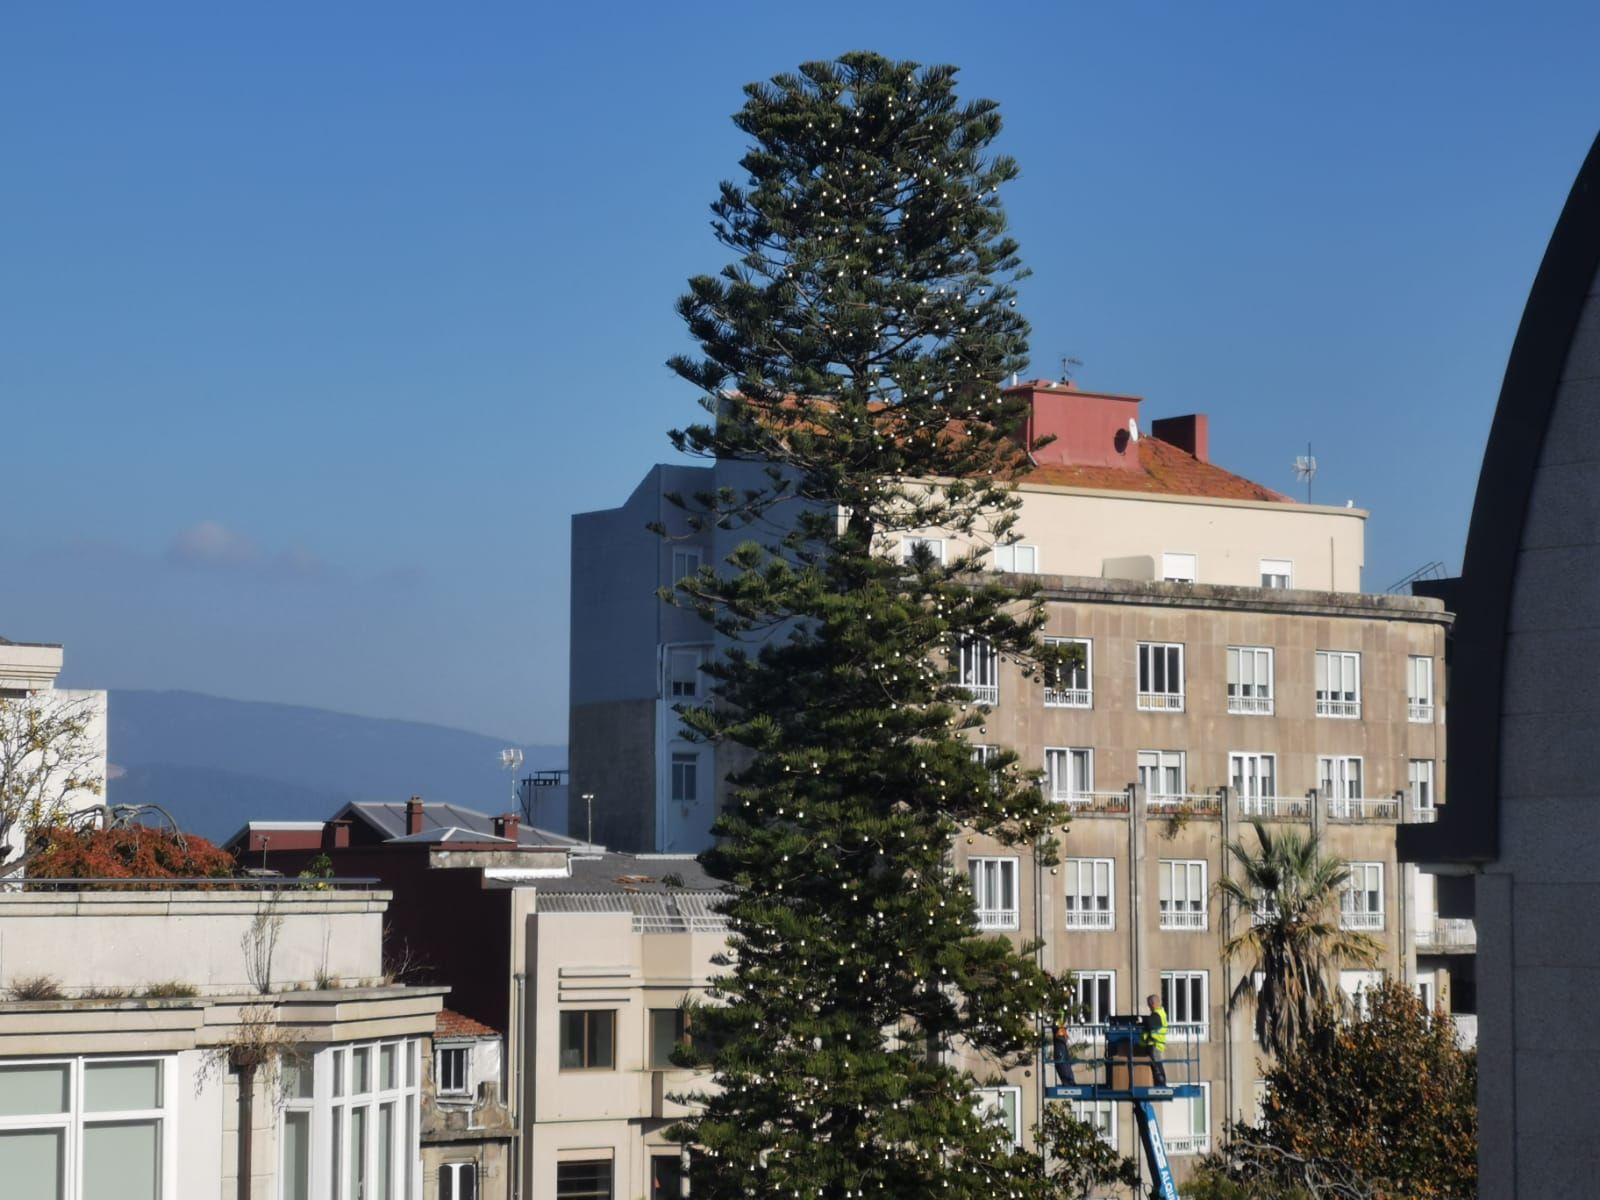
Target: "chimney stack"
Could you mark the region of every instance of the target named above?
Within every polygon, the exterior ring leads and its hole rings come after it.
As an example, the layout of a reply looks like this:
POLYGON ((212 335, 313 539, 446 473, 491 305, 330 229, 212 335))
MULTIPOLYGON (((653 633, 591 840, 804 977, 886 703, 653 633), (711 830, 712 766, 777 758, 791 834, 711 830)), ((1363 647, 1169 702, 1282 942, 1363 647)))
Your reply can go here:
POLYGON ((423 802, 420 796, 413 795, 408 799, 405 812, 406 818, 406 835, 412 835, 421 833, 423 829, 423 802))
POLYGON ((351 823, 348 819, 326 821, 324 825, 321 847, 325 850, 342 849, 349 848, 351 823))
POLYGON ((493 818, 493 830, 496 837, 504 838, 516 844, 519 840, 520 816, 514 813, 508 813, 493 818))
POLYGON ((1203 414, 1190 414, 1182 416, 1158 419, 1152 422, 1150 431, 1152 436, 1185 451, 1201 462, 1209 462, 1209 448, 1208 417, 1203 414))

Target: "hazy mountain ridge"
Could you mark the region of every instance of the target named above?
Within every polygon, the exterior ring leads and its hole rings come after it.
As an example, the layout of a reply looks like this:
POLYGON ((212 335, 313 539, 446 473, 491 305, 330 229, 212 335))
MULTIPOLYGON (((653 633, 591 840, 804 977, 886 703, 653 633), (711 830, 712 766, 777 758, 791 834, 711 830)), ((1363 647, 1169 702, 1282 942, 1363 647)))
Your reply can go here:
MULTIPOLYGON (((494 812, 511 808, 513 779, 499 764, 499 752, 510 744, 494 737, 416 722, 356 716, 296 705, 234 700, 181 691, 112 690, 109 697, 108 748, 113 769, 107 792, 110 803, 160 803, 186 828, 209 837, 224 838, 251 819, 321 819, 356 799, 397 800, 415 794, 494 812)), ((565 746, 525 745, 526 765, 519 773, 566 766, 565 746)))

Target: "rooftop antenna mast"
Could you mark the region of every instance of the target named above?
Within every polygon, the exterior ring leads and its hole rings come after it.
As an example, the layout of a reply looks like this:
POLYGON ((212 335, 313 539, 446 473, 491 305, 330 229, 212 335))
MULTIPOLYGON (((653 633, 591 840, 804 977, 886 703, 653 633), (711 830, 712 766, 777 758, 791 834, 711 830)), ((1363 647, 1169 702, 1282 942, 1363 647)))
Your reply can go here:
POLYGON ((1308 442, 1306 455, 1295 457, 1293 468, 1297 479, 1305 483, 1307 492, 1307 504, 1312 503, 1312 482, 1319 466, 1316 459, 1312 454, 1312 445, 1308 442))
POLYGON ((524 752, 517 748, 507 748, 499 752, 499 758, 500 766, 511 774, 512 786, 513 812, 519 812, 523 809, 518 791, 518 783, 516 775, 524 760, 524 752))
POLYGON ((1064 354, 1061 357, 1061 374, 1059 382, 1064 383, 1071 382, 1073 370, 1084 365, 1081 359, 1064 354))

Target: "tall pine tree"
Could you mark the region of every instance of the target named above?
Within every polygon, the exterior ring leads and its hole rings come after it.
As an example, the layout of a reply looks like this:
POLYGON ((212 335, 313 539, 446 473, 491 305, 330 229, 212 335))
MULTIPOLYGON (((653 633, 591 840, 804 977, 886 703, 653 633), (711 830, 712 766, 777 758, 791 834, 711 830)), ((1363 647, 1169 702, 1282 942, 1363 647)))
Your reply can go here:
POLYGON ((738 257, 717 276, 695 277, 678 307, 702 353, 670 365, 699 388, 714 420, 673 433, 678 449, 720 460, 758 463, 757 484, 680 498, 695 528, 745 529, 749 540, 677 591, 725 636, 732 649, 712 666, 715 701, 684 718, 704 738, 744 747, 706 864, 735 887, 726 969, 695 1025, 711 1037, 717 1089, 679 1135, 701 1147, 693 1174, 696 1197, 1050 1196, 1038 1159, 1015 1150, 1005 1129, 975 1114, 973 1061, 990 1073, 1035 1053, 1038 1015, 1056 1002, 1058 985, 1006 938, 978 935, 971 887, 951 866, 952 839, 973 830, 1050 855, 1057 816, 1008 752, 978 763, 963 731, 981 731, 986 713, 951 675, 963 649, 1046 669, 1040 601, 978 572, 987 547, 1010 538, 1018 503, 1009 483, 1025 465, 1022 402, 1001 393, 1002 380, 1025 364, 1027 324, 1016 309, 1015 283, 1023 274, 997 191, 1018 173, 1013 160, 989 153, 1001 123, 993 101, 960 102, 954 72, 857 52, 749 86, 735 124, 749 136, 745 184, 725 183, 713 208, 716 237, 738 257), (900 535, 925 529, 975 549, 943 561, 924 547, 902 558, 900 535))

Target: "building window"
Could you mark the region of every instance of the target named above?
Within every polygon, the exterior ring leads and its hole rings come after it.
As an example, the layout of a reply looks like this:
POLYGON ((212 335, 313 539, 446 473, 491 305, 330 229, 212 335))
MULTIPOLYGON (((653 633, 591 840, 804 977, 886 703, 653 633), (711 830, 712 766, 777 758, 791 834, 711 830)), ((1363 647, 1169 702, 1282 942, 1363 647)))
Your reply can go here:
POLYGON ((974 1109, 980 1117, 993 1121, 1006 1129, 1014 1147, 1019 1148, 1022 1144, 1020 1088, 1012 1086, 982 1087, 974 1089, 974 1109))
POLYGON ((653 1200, 679 1200, 682 1195, 682 1182, 684 1177, 681 1152, 667 1153, 653 1153, 650 1158, 651 1174, 649 1198, 653 1200))
POLYGON ((990 642, 982 638, 963 636, 960 641, 957 684, 969 691, 975 702, 992 705, 998 702, 998 655, 990 642))
POLYGON ((1186 781, 1186 764, 1184 751, 1139 751, 1137 757, 1138 781, 1145 791, 1147 806, 1159 809, 1176 807, 1185 795, 1186 781))
POLYGON ((1262 587, 1272 589, 1287 589, 1292 587, 1292 564, 1291 560, 1261 559, 1259 563, 1259 570, 1262 587))
POLYGON ((1433 1016, 1438 1005, 1437 977, 1435 972, 1418 972, 1415 985, 1418 998, 1426 1012, 1433 1016))
POLYGON ((1159 864, 1159 925, 1161 929, 1199 931, 1207 929, 1206 863, 1202 860, 1161 860, 1159 864))
POLYGON ((1273 650, 1265 647, 1228 647, 1227 652, 1227 710, 1231 713, 1250 715, 1272 715, 1274 711, 1273 668, 1273 650))
POLYGON ((1091 970, 1074 972, 1076 1022, 1082 1025, 1095 1026, 1104 1025, 1115 1012, 1115 972, 1091 970))
POLYGON ((979 928, 1002 929, 1016 929, 1019 923, 1017 882, 1018 858, 980 857, 969 859, 968 866, 979 928))
POLYGON ((1172 1156, 1202 1154, 1210 1150, 1209 1109, 1210 1083, 1198 1083, 1201 1093, 1198 1097, 1177 1099, 1163 1102, 1159 1121, 1167 1151, 1172 1156))
POLYGON ((1259 1126, 1265 1122, 1268 1110, 1268 1104, 1270 1096, 1270 1086, 1267 1080, 1258 1078, 1253 1081, 1252 1089, 1253 1105, 1253 1118, 1252 1123, 1259 1126))
POLYGON ((1360 677, 1360 654, 1352 652, 1316 651, 1316 716, 1355 719, 1361 716, 1360 677))
POLYGON ((416 1195, 420 1121, 418 1077, 419 1042, 409 1040, 361 1043, 325 1049, 312 1056, 308 1066, 286 1063, 282 1088, 280 1151, 283 1200, 307 1200, 312 1196, 369 1197, 384 1200, 416 1195))
POLYGON ((1077 648, 1077 660, 1056 668, 1046 683, 1043 700, 1046 707, 1092 708, 1092 643, 1089 639, 1066 638, 1045 638, 1049 645, 1077 648))
POLYGON ((1109 930, 1114 927, 1113 883, 1114 868, 1112 859, 1070 858, 1064 861, 1062 869, 1065 894, 1065 928, 1109 930))
POLYGON ((696 699, 704 693, 701 672, 707 656, 707 648, 703 646, 674 646, 668 650, 668 695, 674 699, 696 699))
POLYGON ((649 1040, 650 1068, 654 1070, 670 1069, 674 1067, 672 1056, 678 1044, 687 1042, 687 1019, 685 1010, 675 1007, 663 1009, 657 1008, 649 1010, 649 1040))
POLYGON ((902 563, 911 563, 915 559, 919 548, 925 550, 934 563, 941 564, 945 563, 945 545, 943 539, 913 537, 903 537, 900 543, 902 563))
POLYGON ((1350 876, 1341 895, 1340 928, 1355 930, 1381 930, 1384 926, 1383 893, 1383 867, 1381 862, 1350 862, 1348 866, 1350 876))
POLYGON ((1167 711, 1182 711, 1184 707, 1183 645, 1177 644, 1140 642, 1137 648, 1137 672, 1138 678, 1137 707, 1142 710, 1167 711))
POLYGON ((1080 1122, 1092 1126, 1100 1140, 1113 1149, 1117 1149, 1117 1126, 1115 1101, 1072 1101, 1074 1118, 1080 1122))
POLYGON ((1234 752, 1229 755, 1231 785, 1240 803, 1241 812, 1245 815, 1273 815, 1277 793, 1275 754, 1249 752, 1234 752))
POLYGON ((1047 748, 1045 752, 1045 766, 1050 799, 1057 803, 1082 804, 1091 802, 1094 789, 1093 752, 1088 748, 1047 748))
POLYGON ((470 1046, 447 1046, 435 1050, 435 1068, 436 1088, 439 1095, 444 1096, 451 1095, 462 1096, 470 1094, 469 1078, 470 1046))
POLYGON ((1407 671, 1408 701, 1408 719, 1412 722, 1432 724, 1434 716, 1434 685, 1433 658, 1424 656, 1409 656, 1407 671))
POLYGON ((1435 819, 1434 761, 1430 759, 1413 759, 1408 761, 1408 794, 1413 821, 1428 822, 1435 819))
POLYGON ((79 1200, 163 1200, 173 1194, 171 1163, 173 1154, 171 1058, 120 1059, 75 1058, 49 1061, 6 1061, 0 1068, 0 1191, 7 1196, 79 1200))
POLYGON ((694 804, 698 798, 698 754, 694 752, 673 752, 671 758, 671 798, 675 803, 694 804))
POLYGON ((609 1159, 568 1162, 557 1163, 556 1200, 613 1200, 613 1162, 609 1159))
POLYGON ((1366 1019, 1370 1014, 1370 996, 1382 983, 1384 977, 1382 970, 1341 970, 1339 974, 1339 986, 1349 1000, 1356 1015, 1361 1019, 1366 1019))
POLYGON ((1197 581, 1197 557, 1190 553, 1175 553, 1169 552, 1163 554, 1163 571, 1162 578, 1167 581, 1193 583, 1197 581))
POLYGON ((569 1010, 560 1013, 560 1070, 611 1069, 615 1064, 614 1054, 616 1010, 569 1010))
POLYGON ((698 573, 702 564, 702 551, 697 548, 674 548, 672 555, 672 583, 675 584, 698 573))
POLYGON ((1329 816, 1342 819, 1357 819, 1363 814, 1363 764, 1361 758, 1344 756, 1319 756, 1319 787, 1328 804, 1329 816))
POLYGON ((1038 547, 1031 545, 1014 544, 994 546, 993 563, 995 570, 1002 572, 1030 574, 1038 573, 1038 547))
POLYGON ((1204 971, 1169 971, 1161 974, 1161 988, 1162 1004, 1174 1035, 1199 1042, 1208 1040, 1209 1022, 1208 997, 1208 973, 1204 971))
POLYGON ((478 1192, 477 1185, 477 1168, 474 1162, 457 1162, 442 1164, 439 1171, 439 1200, 476 1200, 478 1192))

